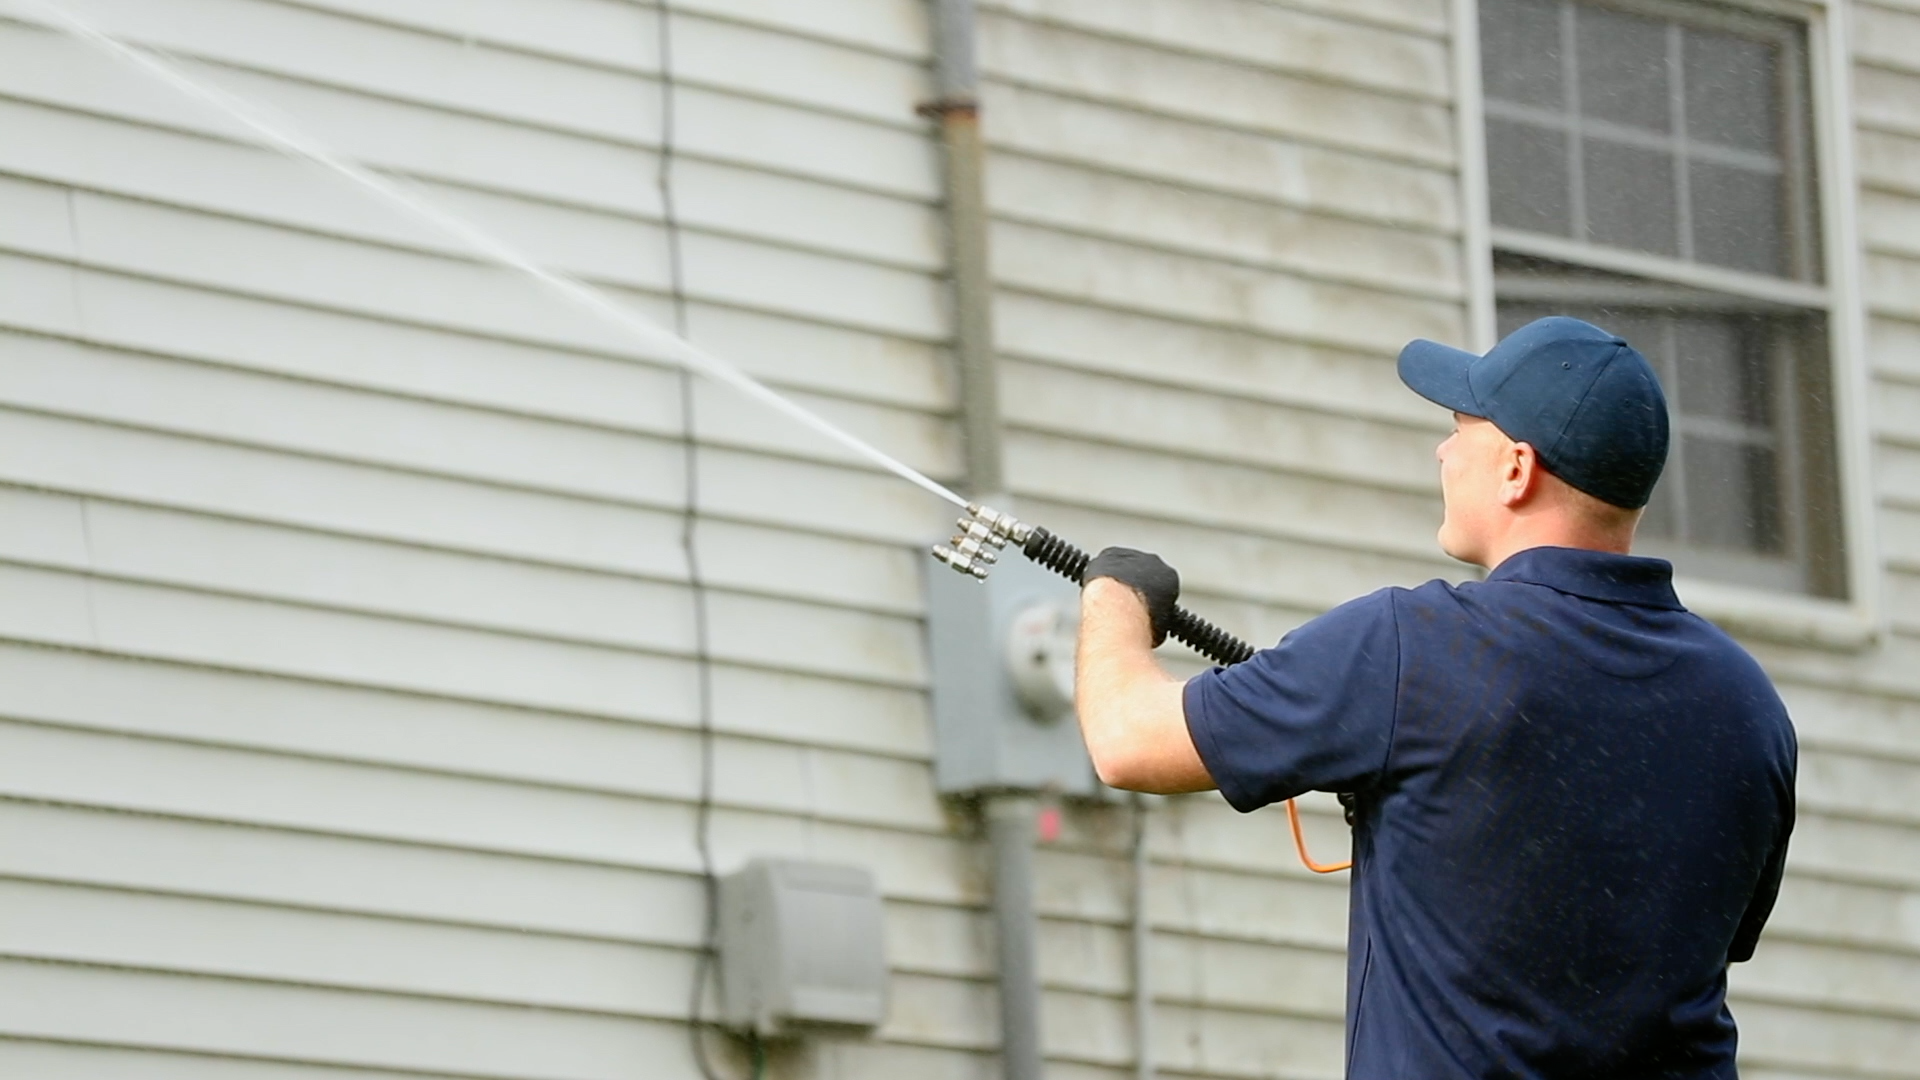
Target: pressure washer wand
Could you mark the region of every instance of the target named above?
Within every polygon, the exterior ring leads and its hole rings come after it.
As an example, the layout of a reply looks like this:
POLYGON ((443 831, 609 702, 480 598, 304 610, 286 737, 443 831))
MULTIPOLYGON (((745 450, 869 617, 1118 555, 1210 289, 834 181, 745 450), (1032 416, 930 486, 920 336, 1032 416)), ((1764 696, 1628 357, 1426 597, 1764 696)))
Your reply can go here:
MULTIPOLYGON (((958 520, 959 533, 947 544, 934 547, 933 556, 958 571, 984 580, 1008 543, 1015 545, 1028 559, 1080 584, 1090 557, 1088 553, 1043 528, 1026 524, 976 502, 967 505, 968 516, 958 520)), ((1229 666, 1251 659, 1254 647, 1180 606, 1167 633, 1218 664, 1229 666)))
MULTIPOLYGON (((959 533, 947 544, 932 548, 933 557, 959 571, 984 581, 1008 544, 1014 544, 1027 558, 1079 584, 1091 557, 1085 551, 1037 526, 1031 526, 978 503, 969 503, 967 517, 958 520, 959 533)), ((1254 647, 1185 609, 1177 607, 1168 634, 1225 667, 1250 660, 1255 651, 1254 647)), ((1351 861, 1323 865, 1312 858, 1308 849, 1296 801, 1288 798, 1286 806, 1296 850, 1302 863, 1314 873, 1327 874, 1352 868, 1351 861)), ((1340 796, 1352 825, 1351 795, 1340 796)))

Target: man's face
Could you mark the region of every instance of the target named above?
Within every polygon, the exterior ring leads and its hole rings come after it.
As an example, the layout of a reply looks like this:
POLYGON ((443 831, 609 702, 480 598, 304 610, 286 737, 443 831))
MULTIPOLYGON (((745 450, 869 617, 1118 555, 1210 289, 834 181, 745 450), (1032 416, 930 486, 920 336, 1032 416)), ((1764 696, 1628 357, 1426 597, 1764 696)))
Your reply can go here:
POLYGON ((1494 534, 1491 526, 1503 506, 1498 497, 1504 475, 1505 453, 1512 441, 1491 422, 1455 412, 1455 430, 1437 446, 1436 455, 1440 463, 1445 516, 1437 537, 1441 548, 1448 556, 1484 567, 1488 540, 1494 534))

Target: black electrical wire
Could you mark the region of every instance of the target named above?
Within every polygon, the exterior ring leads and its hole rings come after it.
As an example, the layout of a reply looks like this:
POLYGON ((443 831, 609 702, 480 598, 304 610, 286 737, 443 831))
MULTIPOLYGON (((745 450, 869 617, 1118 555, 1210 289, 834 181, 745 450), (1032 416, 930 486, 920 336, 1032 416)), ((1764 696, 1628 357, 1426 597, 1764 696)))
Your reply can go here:
MULTIPOLYGON (((702 929, 688 1005, 689 1036, 693 1058, 704 1080, 722 1080, 711 1059, 702 1009, 705 996, 715 977, 719 918, 717 873, 711 843, 711 826, 714 807, 714 729, 711 639, 707 591, 698 551, 700 478, 695 403, 695 375, 683 365, 678 372, 681 419, 685 505, 680 536, 692 605, 697 690, 696 695, 698 766, 694 839, 700 866, 702 894, 702 929)), ((689 336, 688 307, 681 231, 672 178, 675 149, 675 87, 670 0, 656 0, 660 111, 660 146, 656 176, 666 243, 674 333, 685 339, 689 336)), ((754 1080, 764 1074, 765 1052, 756 1037, 749 1040, 754 1080)))

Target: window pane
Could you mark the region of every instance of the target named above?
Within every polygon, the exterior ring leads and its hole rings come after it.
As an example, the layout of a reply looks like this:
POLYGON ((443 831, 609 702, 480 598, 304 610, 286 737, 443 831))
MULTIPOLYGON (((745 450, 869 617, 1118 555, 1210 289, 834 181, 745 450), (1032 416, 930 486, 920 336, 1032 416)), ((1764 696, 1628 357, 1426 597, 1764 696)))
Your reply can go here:
POLYGON ((1695 160, 1689 161, 1693 232, 1696 260, 1758 273, 1779 274, 1785 273, 1784 200, 1779 176, 1742 168, 1695 160))
POLYGON ((1489 118, 1485 124, 1489 159, 1491 216, 1494 224, 1567 236, 1571 231, 1568 152, 1565 134, 1532 125, 1489 118))
POLYGON ((1766 350, 1765 325, 1758 320, 1738 317, 1680 318, 1675 328, 1679 363, 1678 400, 1683 413, 1746 424, 1764 429, 1772 426, 1772 388, 1766 350))
POLYGON ((1688 538, 1692 543, 1769 554, 1781 550, 1777 469, 1774 454, 1769 449, 1698 436, 1684 438, 1685 481, 1688 503, 1688 538))
POLYGON ((1564 111, 1563 66, 1560 31, 1561 5, 1553 0, 1482 0, 1479 7, 1482 42, 1484 92, 1489 98, 1564 111))
POLYGON ((1659 132, 1670 131, 1671 106, 1667 24, 1629 14, 1586 5, 1576 6, 1576 32, 1581 114, 1659 132))
POLYGON ((1779 124, 1778 48, 1772 45, 1734 35, 1687 29, 1684 42, 1686 117, 1689 139, 1772 153, 1778 146, 1779 124))
POLYGON ((1590 137, 1584 140, 1586 203, 1589 239, 1598 243, 1669 255, 1677 254, 1677 217, 1673 162, 1670 154, 1590 137))

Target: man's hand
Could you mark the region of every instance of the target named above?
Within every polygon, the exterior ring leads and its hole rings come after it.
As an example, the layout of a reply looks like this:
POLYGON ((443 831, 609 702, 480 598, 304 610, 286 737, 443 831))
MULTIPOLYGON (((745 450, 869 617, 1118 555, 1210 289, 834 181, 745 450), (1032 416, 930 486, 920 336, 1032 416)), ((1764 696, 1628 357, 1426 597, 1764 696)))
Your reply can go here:
POLYGON ((1126 548, 1108 546, 1090 561, 1082 575, 1083 587, 1100 578, 1111 578, 1131 587, 1146 606, 1152 630, 1154 647, 1163 644, 1174 621, 1180 589, 1179 573, 1154 554, 1126 548))

